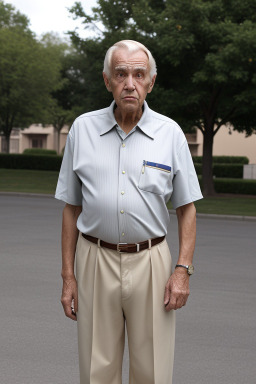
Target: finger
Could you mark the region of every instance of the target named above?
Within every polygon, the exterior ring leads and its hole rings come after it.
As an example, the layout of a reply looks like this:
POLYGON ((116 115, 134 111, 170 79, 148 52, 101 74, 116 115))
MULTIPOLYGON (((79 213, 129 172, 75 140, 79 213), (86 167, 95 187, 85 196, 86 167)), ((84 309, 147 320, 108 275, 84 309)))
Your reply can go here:
POLYGON ((62 299, 61 301, 64 311, 65 315, 69 318, 73 320, 76 320, 76 314, 74 313, 72 313, 72 305, 69 300, 62 299))
POLYGON ((170 300, 170 293, 169 286, 167 286, 165 287, 164 298, 164 304, 165 306, 168 305, 168 304, 170 300))
POLYGON ((77 317, 75 312, 74 312, 73 308, 70 308, 70 311, 67 313, 66 314, 67 317, 75 321, 77 321, 77 317))
POLYGON ((78 295, 76 294, 73 300, 73 304, 74 312, 76 313, 78 310, 78 295))
POLYGON ((72 301, 71 310, 73 316, 77 317, 78 306, 77 305, 77 300, 73 299, 72 301))
POLYGON ((165 308, 168 313, 171 310, 176 310, 177 308, 176 297, 173 295, 170 296, 170 300, 169 302, 166 306, 165 308))
POLYGON ((66 316, 71 319, 75 321, 77 320, 75 311, 74 310, 71 306, 70 308, 69 308, 65 310, 64 311, 66 316))
POLYGON ((179 296, 177 299, 176 305, 177 309, 178 309, 184 306, 185 304, 185 300, 183 296, 179 296))
POLYGON ((177 308, 176 304, 173 304, 169 303, 165 308, 166 311, 168 312, 172 310, 176 310, 177 308))
POLYGON ((75 303, 74 305, 75 300, 73 298, 72 300, 71 307, 71 311, 73 315, 77 315, 76 314, 75 303))
POLYGON ((187 302, 188 298, 187 296, 184 300, 183 306, 185 306, 187 302))

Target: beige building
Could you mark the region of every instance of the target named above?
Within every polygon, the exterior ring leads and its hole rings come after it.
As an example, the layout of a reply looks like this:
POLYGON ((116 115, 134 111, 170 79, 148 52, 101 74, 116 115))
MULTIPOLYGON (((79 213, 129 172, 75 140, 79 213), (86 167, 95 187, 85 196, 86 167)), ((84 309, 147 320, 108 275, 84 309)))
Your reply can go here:
MULTIPOLYGON (((54 150, 58 151, 58 133, 52 125, 42 126, 42 124, 33 124, 28 128, 22 129, 13 129, 10 139, 10 153, 23 153, 24 150, 28 148, 38 148, 54 150)), ((68 132, 68 126, 64 126, 61 131, 59 137, 59 153, 62 153, 65 145, 66 139, 68 132)), ((0 152, 6 152, 6 141, 4 137, 0 135, 0 152)))
MULTIPOLYGON (((215 136, 213 146, 213 156, 244 156, 248 157, 250 164, 256 164, 256 134, 251 135, 250 137, 246 137, 244 133, 240 133, 236 131, 231 127, 226 126, 222 126, 215 136)), ((187 134, 186 136, 188 141, 192 156, 202 156, 203 152, 203 136, 202 131, 198 130, 193 134, 187 134)))
MULTIPOLYGON (((223 126, 216 135, 214 139, 213 152, 214 156, 222 155, 231 156, 248 156, 250 164, 256 164, 256 133, 247 138, 244 133, 239 133, 230 128, 223 126)), ((11 136, 10 145, 10 153, 23 153, 24 149, 29 148, 39 148, 52 149, 58 151, 58 134, 52 125, 43 127, 42 124, 32 124, 29 128, 22 130, 14 129, 11 136)), ((187 138, 192 155, 193 156, 202 156, 203 150, 203 134, 198 130, 193 134, 186 134, 187 138)), ((65 145, 66 138, 68 133, 68 126, 66 126, 61 130, 60 137, 60 153, 61 153, 65 145)), ((6 152, 6 146, 5 139, 0 136, 0 152, 6 152)))

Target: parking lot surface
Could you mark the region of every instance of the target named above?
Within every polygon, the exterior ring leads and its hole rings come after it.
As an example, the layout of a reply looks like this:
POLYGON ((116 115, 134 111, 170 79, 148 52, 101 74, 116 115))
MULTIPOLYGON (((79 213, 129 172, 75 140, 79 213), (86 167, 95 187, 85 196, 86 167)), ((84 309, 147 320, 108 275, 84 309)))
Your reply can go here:
MULTIPOLYGON (((60 302, 61 286, 60 272, 61 268, 60 242, 62 203, 53 199, 44 197, 28 197, 0 195, 0 305, 0 341, 1 345, 0 360, 0 382, 4 384, 79 384, 77 341, 76 324, 64 316, 60 302)), ((255 384, 256 366, 255 362, 256 350, 255 335, 256 303, 256 222, 224 220, 213 220, 209 218, 198 218, 198 234, 194 261, 195 273, 191 278, 191 293, 187 306, 177 311, 177 323, 176 348, 173 384, 255 384)), ((171 215, 171 223, 168 234, 168 240, 174 262, 176 262, 178 249, 177 226, 175 215, 171 215)), ((123 384, 128 384, 128 351, 126 345, 123 368, 123 384)))

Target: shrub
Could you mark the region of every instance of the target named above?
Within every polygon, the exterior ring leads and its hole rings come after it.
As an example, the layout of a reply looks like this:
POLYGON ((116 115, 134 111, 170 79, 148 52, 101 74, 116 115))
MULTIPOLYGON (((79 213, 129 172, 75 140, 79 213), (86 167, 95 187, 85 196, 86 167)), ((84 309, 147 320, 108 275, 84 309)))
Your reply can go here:
POLYGON ((238 178, 242 179, 243 177, 243 164, 214 164, 213 167, 213 175, 220 178, 238 178))
MULTIPOLYGON (((213 156, 213 164, 220 164, 218 163, 225 164, 247 164, 249 163, 249 159, 247 157, 243 156, 213 156)), ((195 164, 202 164, 202 156, 193 156, 193 160, 195 164)))
MULTIPOLYGON (((235 179, 229 178, 215 178, 214 181, 214 187, 216 192, 218 193, 239 194, 252 195, 256 195, 256 180, 235 179)), ((198 178, 200 185, 201 189, 202 187, 202 178, 200 175, 198 178)))
POLYGON ((16 154, 0 154, 0 168, 15 169, 23 169, 40 170, 44 170, 59 171, 61 166, 62 158, 61 156, 51 155, 38 155, 16 154))
POLYGON ((232 179, 214 179, 215 192, 220 193, 226 193, 239 194, 256 195, 256 180, 248 180, 240 179, 242 180, 232 179))
MULTIPOLYGON (((232 178, 243 178, 243 164, 213 164, 213 174, 215 177, 232 178)), ((194 164, 197 175, 201 175, 202 173, 202 164, 194 164)))
POLYGON ((57 152, 55 150, 51 150, 38 148, 28 148, 23 151, 23 154, 36 155, 57 155, 57 152))

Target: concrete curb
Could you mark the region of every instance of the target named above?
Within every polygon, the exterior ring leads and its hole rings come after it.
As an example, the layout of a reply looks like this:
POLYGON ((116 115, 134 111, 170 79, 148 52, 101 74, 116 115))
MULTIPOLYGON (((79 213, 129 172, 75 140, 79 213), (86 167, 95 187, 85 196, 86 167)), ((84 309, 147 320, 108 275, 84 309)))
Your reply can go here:
MULTIPOLYGON (((222 220, 243 221, 249 221, 256 222, 256 217, 254 216, 247 216, 231 215, 211 214, 197 213, 197 217, 200 218, 206 218, 222 220)), ((45 198, 49 198, 53 199, 55 195, 49 194, 42 194, 30 193, 10 192, 0 192, 0 196, 7 196, 28 197, 34 197, 45 198)), ((175 210, 169 210, 170 214, 174 215, 176 214, 175 210)))
POLYGON ((47 194, 31 193, 13 192, 0 192, 0 196, 9 196, 26 197, 31 197, 48 198, 54 198, 54 195, 52 194, 47 194))

